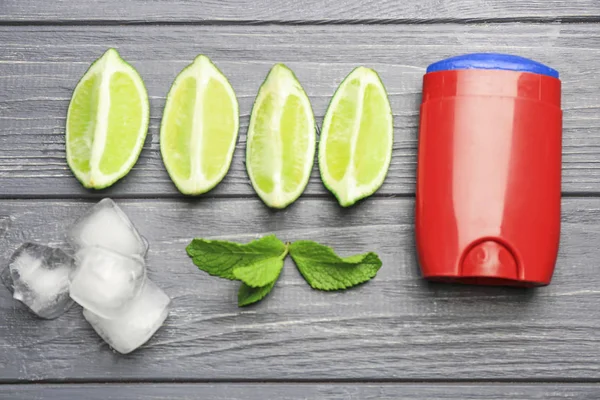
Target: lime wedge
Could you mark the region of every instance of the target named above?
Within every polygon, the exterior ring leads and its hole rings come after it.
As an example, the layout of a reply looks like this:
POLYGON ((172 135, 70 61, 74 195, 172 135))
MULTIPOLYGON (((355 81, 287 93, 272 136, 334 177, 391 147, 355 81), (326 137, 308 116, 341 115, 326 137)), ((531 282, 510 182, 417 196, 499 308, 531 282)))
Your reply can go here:
POLYGON ((181 193, 189 195, 199 195, 212 189, 222 180, 229 170, 238 135, 239 119, 238 103, 233 89, 227 79, 208 57, 200 54, 193 63, 184 68, 176 78, 168 94, 161 125, 160 144, 163 161, 172 180, 181 193))
POLYGON ((349 74, 340 85, 334 95, 324 118, 319 147, 319 164, 321 177, 325 185, 336 197, 341 206, 350 206, 360 199, 370 196, 382 185, 390 165, 393 141, 393 121, 391 109, 385 88, 376 72, 370 68, 358 67, 349 74))
POLYGON ((259 91, 253 107, 249 125, 246 152, 246 166, 252 184, 259 197, 271 208, 284 208, 296 200, 303 192, 308 182, 314 160, 316 137, 316 130, 313 112, 307 95, 291 70, 282 64, 276 64, 271 70, 259 91))
POLYGON ((123 60, 115 49, 109 49, 104 55, 94 62, 78 83, 74 91, 68 110, 66 126, 66 149, 67 163, 78 180, 87 188, 102 189, 110 186, 128 173, 136 162, 142 149, 148 129, 149 117, 149 106, 147 92, 141 77, 133 67, 123 60))

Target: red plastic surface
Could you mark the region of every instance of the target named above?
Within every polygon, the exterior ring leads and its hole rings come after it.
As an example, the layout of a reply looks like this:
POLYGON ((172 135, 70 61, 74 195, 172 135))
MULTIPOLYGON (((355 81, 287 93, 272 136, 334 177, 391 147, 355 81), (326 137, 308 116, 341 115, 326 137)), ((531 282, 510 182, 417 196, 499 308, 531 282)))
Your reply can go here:
POLYGON ((423 277, 434 280, 493 285, 536 286, 549 284, 553 273, 559 244, 560 227, 562 114, 560 106, 560 80, 552 77, 524 72, 489 70, 453 70, 425 74, 424 79, 419 138, 415 223, 418 257, 423 277))

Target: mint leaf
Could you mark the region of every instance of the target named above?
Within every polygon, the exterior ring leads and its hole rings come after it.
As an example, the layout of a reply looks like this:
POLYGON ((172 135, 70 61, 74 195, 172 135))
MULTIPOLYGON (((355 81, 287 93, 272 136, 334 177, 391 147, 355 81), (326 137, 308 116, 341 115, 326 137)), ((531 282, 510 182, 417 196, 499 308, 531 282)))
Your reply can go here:
POLYGON ((267 285, 262 287, 254 288, 249 286, 244 283, 240 286, 238 293, 238 306, 243 307, 254 303, 259 301, 269 294, 276 282, 277 277, 275 280, 267 285))
POLYGON ((322 290, 337 290, 349 288, 369 280, 375 276, 383 264, 377 255, 371 252, 343 258, 339 257, 331 248, 312 241, 296 241, 289 246, 289 252, 299 271, 312 288, 322 290))
POLYGON ((271 258, 259 261, 247 266, 238 267, 234 267, 233 272, 234 277, 251 287, 256 288, 263 287, 275 281, 279 276, 284 264, 284 259, 288 252, 287 245, 284 251, 278 258, 271 258))
POLYGON ((287 246, 273 235, 269 235, 246 244, 241 244, 219 240, 194 239, 187 247, 186 251, 198 268, 212 275, 232 280, 238 279, 234 273, 234 269, 242 269, 239 276, 244 276, 251 283, 263 282, 258 278, 277 277, 279 273, 274 274, 272 270, 280 262, 279 271, 283 265, 283 259, 287 252, 287 246), (250 271, 246 271, 242 268, 256 268, 265 269, 265 265, 270 265, 269 271, 252 278, 250 271))

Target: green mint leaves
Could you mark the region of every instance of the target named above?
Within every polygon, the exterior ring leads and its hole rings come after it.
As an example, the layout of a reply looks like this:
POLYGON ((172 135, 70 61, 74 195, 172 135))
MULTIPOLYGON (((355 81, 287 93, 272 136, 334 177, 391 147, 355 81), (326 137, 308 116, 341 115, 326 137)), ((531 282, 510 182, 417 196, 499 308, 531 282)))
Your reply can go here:
MULTIPOLYGON (((263 266, 261 269, 267 268, 265 264, 274 263, 279 260, 283 266, 283 259, 287 253, 287 246, 273 235, 269 235, 246 244, 240 244, 226 241, 216 240, 194 239, 187 247, 187 252, 199 269, 203 270, 211 275, 233 280, 239 279, 235 274, 235 269, 257 266, 258 265, 263 266)), ((273 278, 275 280, 279 272, 278 270, 273 278)))
POLYGON ((276 281, 274 281, 266 286, 255 288, 251 287, 243 283, 240 287, 238 293, 238 306, 243 307, 252 304, 261 300, 268 295, 274 286, 276 281))
POLYGON ((236 267, 234 270, 234 275, 236 279, 241 281, 247 285, 254 288, 263 287, 273 282, 278 278, 283 266, 283 262, 284 258, 287 254, 287 247, 283 253, 276 258, 273 258, 257 262, 253 264, 241 267, 236 267))
POLYGON ((344 258, 339 257, 331 248, 312 241, 297 241, 290 245, 290 254, 301 274, 312 288, 326 291, 346 289, 367 281, 374 277, 382 266, 382 262, 376 254, 371 252, 344 258))
POLYGON ((340 258, 331 248, 312 241, 302 240, 287 245, 272 234, 245 244, 216 240, 194 239, 186 248, 188 254, 198 268, 212 275, 227 279, 242 281, 238 294, 238 306, 243 307, 259 301, 268 295, 275 285, 283 267, 285 258, 289 252, 299 271, 312 288, 326 291, 347 289, 372 279, 381 267, 382 263, 378 256, 373 252, 340 258))
POLYGON ((188 254, 198 268, 212 275, 231 280, 238 280, 242 282, 238 295, 238 305, 243 306, 251 304, 262 299, 270 292, 278 278, 284 263, 284 259, 288 252, 288 246, 282 242, 273 235, 269 235, 246 244, 240 244, 231 242, 216 240, 194 239, 186 248, 188 254))

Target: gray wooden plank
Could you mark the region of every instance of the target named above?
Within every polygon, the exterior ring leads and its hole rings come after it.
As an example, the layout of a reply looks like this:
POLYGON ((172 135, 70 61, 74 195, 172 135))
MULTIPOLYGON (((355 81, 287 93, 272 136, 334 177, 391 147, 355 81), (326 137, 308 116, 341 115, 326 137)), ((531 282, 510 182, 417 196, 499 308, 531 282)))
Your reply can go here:
POLYGON ((136 0, 125 2, 114 0, 95 1, 93 8, 84 2, 72 0, 60 0, 49 3, 32 0, 4 0, 0 6, 0 22, 13 21, 103 21, 152 22, 242 22, 336 22, 359 21, 364 22, 423 21, 435 19, 452 20, 478 19, 554 18, 600 17, 600 4, 594 0, 534 0, 526 2, 518 0, 472 0, 468 1, 412 0, 403 1, 401 7, 395 0, 346 0, 342 3, 334 0, 306 0, 300 1, 286 0, 273 2, 268 0, 212 0, 196 1, 184 0, 158 1, 136 0))
MULTIPOLYGON (((79 306, 53 322, 37 320, 11 298, 8 290, 0 290, 0 382, 47 380, 55 383, 77 379, 106 381, 250 379, 261 380, 309 380, 313 379, 442 380, 600 380, 600 330, 600 277, 597 272, 597 261, 600 256, 600 199, 566 198, 563 202, 562 240, 557 270, 551 286, 534 290, 429 284, 419 279, 414 250, 413 215, 414 202, 410 199, 378 199, 344 210, 328 199, 304 199, 282 212, 271 212, 259 200, 207 199, 198 201, 126 200, 119 202, 151 244, 148 259, 149 274, 173 299, 173 310, 164 327, 141 349, 125 357, 110 351, 82 318, 79 306), (384 264, 375 280, 347 292, 325 293, 309 289, 289 259, 272 294, 258 305, 240 310, 236 305, 237 284, 209 276, 197 270, 184 252, 185 245, 195 236, 245 241, 273 231, 283 240, 312 239, 332 246, 342 255, 376 250, 384 264)), ((61 245, 65 228, 91 203, 86 201, 0 201, 0 214, 11 217, 12 224, 0 246, 0 253, 4 258, 24 240, 61 245)))
POLYGON ((555 384, 477 384, 473 385, 457 384, 344 384, 243 384, 222 383, 218 384, 117 384, 31 385, 8 385, 0 386, 0 399, 21 400, 104 400, 108 399, 129 400, 190 400, 194 399, 233 400, 275 399, 280 400, 331 400, 335 399, 342 400, 354 399, 369 400, 425 399, 430 400, 468 400, 485 398, 490 400, 531 399, 558 400, 556 399, 587 400, 596 398, 600 392, 600 386, 592 384, 563 385, 555 384))
MULTIPOLYGON (((158 131, 166 92, 177 73, 199 53, 208 54, 229 77, 239 97, 241 117, 240 138, 231 169, 224 183, 216 188, 210 195, 254 196, 243 163, 246 130, 252 104, 258 88, 273 62, 286 62, 294 69, 309 95, 320 124, 330 97, 341 80, 355 65, 364 64, 378 69, 389 92, 395 119, 395 140, 392 164, 386 181, 379 195, 410 194, 414 192, 418 114, 422 75, 427 64, 443 57, 474 51, 499 51, 520 54, 548 63, 561 71, 564 89, 564 154, 563 191, 570 193, 596 193, 600 191, 600 144, 598 112, 600 81, 594 76, 600 55, 600 32, 595 24, 569 25, 514 24, 470 25, 439 25, 387 26, 330 26, 296 27, 256 26, 186 27, 176 26, 4 27, 0 31, 0 197, 11 198, 22 196, 89 196, 98 194, 85 191, 72 176, 64 160, 64 119, 72 90, 89 64, 109 46, 117 46, 124 57, 137 67, 146 81, 151 98, 151 124, 147 141, 139 162, 129 176, 106 192, 112 196, 176 196, 177 192, 166 174, 159 154, 158 131)), ((315 167, 306 193, 320 196, 326 194, 315 167)))

